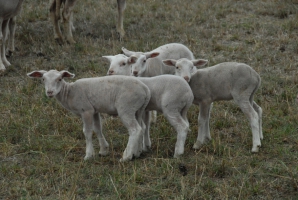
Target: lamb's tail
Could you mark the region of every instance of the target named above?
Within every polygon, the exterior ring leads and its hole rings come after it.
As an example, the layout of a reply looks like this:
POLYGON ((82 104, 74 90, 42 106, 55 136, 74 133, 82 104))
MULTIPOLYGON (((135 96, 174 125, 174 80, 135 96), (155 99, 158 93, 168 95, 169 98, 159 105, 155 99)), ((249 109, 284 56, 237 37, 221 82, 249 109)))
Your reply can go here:
POLYGON ((261 84, 261 78, 259 74, 255 71, 257 79, 257 83, 252 93, 251 94, 250 99, 250 103, 253 104, 253 103, 254 99, 253 101, 254 95, 260 86, 261 84))
POLYGON ((145 111, 146 108, 151 98, 151 93, 148 87, 146 85, 145 93, 146 91, 146 96, 145 101, 141 109, 141 110, 145 111))
POLYGON ((144 84, 145 88, 144 86, 146 95, 144 102, 142 106, 137 112, 137 120, 141 126, 143 118, 143 117, 145 113, 145 110, 151 98, 151 93, 148 87, 144 84))

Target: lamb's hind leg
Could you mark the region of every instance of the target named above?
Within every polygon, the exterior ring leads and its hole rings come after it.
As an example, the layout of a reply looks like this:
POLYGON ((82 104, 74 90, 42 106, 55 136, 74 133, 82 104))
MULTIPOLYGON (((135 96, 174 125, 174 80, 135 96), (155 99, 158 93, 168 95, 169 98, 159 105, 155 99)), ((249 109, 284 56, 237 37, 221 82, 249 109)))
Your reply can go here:
POLYGON ((93 118, 94 120, 94 125, 93 123, 94 129, 95 133, 96 132, 99 142, 100 148, 99 155, 106 156, 108 154, 109 150, 109 145, 104 136, 102 132, 102 126, 100 114, 94 114, 93 118))
POLYGON ((238 104, 242 111, 246 116, 249 120, 251 126, 252 132, 253 146, 251 151, 253 152, 257 152, 259 151, 259 147, 261 147, 260 132, 259 133, 260 129, 259 118, 258 114, 253 107, 249 101, 243 101, 239 100, 241 101, 236 101, 237 105, 238 104))
POLYGON ((144 116, 144 120, 143 120, 145 125, 143 126, 146 126, 142 129, 145 129, 143 139, 143 146, 142 148, 144 152, 146 152, 150 150, 151 148, 150 131, 150 124, 151 114, 153 114, 148 111, 146 111, 144 116))
POLYGON ((177 133, 177 139, 176 143, 175 148, 174 158, 179 158, 184 152, 184 148, 187 135, 189 129, 189 125, 188 124, 183 118, 180 114, 179 112, 175 112, 167 111, 164 110, 163 112, 165 116, 171 125, 173 126, 177 133))
POLYGON ((259 121, 259 133, 261 141, 263 139, 262 124, 262 109, 257 103, 253 101, 253 106, 254 110, 258 113, 259 121))
POLYGON ((212 105, 213 104, 209 103, 202 102, 198 105, 200 105, 200 110, 198 120, 199 127, 197 139, 196 143, 193 146, 194 149, 198 149, 204 144, 210 140, 211 140, 210 130, 209 125, 210 113, 212 105))
POLYGON ((119 116, 121 119, 124 125, 128 130, 129 134, 129 139, 125 151, 124 151, 122 159, 120 159, 121 162, 131 160, 135 155, 135 157, 139 157, 142 151, 141 147, 140 149, 140 144, 142 144, 143 135, 142 132, 142 128, 139 123, 135 117, 135 114, 123 113, 119 113, 118 111, 119 116))
POLYGON ((12 54, 15 50, 14 42, 15 34, 16 20, 16 16, 12 18, 11 18, 9 22, 9 35, 8 44, 7 55, 9 56, 13 55, 12 54))

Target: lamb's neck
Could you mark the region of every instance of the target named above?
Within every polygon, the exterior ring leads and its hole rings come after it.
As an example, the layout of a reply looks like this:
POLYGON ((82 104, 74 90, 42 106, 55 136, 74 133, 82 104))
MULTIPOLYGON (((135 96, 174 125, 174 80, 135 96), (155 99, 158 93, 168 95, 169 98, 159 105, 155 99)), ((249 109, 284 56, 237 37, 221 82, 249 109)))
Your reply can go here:
POLYGON ((66 108, 68 108, 68 97, 70 90, 70 83, 68 83, 63 80, 61 81, 63 81, 62 86, 60 91, 55 97, 61 104, 62 105, 66 108))

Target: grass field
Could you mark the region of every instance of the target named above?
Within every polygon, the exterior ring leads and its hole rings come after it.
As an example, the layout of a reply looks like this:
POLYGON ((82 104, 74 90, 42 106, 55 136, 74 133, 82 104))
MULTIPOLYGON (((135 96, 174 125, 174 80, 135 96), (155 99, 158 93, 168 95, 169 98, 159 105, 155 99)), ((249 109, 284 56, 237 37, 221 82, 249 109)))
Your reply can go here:
MULTIPOLYGON (((116 33, 117 5, 115 0, 86 0, 76 3, 74 19, 76 44, 60 46, 54 42, 52 26, 49 20, 49 1, 26 0, 23 5, 23 9, 17 21, 16 44, 17 50, 9 60, 12 64, 0 77, 0 199, 178 199, 298 199, 298 105, 294 102, 298 91, 298 2, 293 0, 215 0, 185 1, 171 0, 128 0, 125 14, 124 25, 127 36, 120 42, 116 33), (197 118, 199 111, 198 106, 192 106, 188 113, 191 131, 186 141, 185 154, 181 159, 173 159, 176 136, 172 128, 161 114, 158 115, 158 123, 151 126, 152 151, 143 155, 138 159, 124 163, 119 162, 128 140, 127 131, 118 118, 105 117, 103 131, 110 145, 110 154, 106 157, 96 157, 88 161, 83 161, 85 150, 85 139, 83 133, 81 120, 60 106, 55 99, 49 99, 45 96, 44 87, 39 80, 29 79, 25 74, 37 69, 65 69, 77 75, 74 80, 87 77, 105 76, 109 64, 101 56, 121 53, 121 47, 136 51, 148 51, 170 42, 183 43, 191 49, 196 57, 209 60, 209 67, 221 62, 230 61, 243 62, 253 67, 261 76, 262 84, 255 96, 255 100, 263 109, 263 125, 264 139, 259 153, 253 155, 250 151, 252 146, 252 135, 248 121, 238 107, 232 102, 214 102, 210 124, 212 140, 200 150, 195 151, 191 148, 196 139, 198 128, 197 118), (187 169, 186 174, 178 170, 181 165, 187 169)), ((99 151, 98 143, 94 135, 95 150, 99 151)))

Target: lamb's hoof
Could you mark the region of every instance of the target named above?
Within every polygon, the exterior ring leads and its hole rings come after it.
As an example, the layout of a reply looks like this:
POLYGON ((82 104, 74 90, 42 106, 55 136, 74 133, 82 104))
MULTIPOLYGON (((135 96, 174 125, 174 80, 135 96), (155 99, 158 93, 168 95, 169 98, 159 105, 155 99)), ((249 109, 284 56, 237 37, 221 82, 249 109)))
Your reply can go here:
POLYGON ((99 151, 99 156, 106 156, 110 153, 108 151, 99 151))
POLYGON ((132 160, 132 158, 127 157, 123 158, 125 157, 122 158, 118 161, 122 162, 126 162, 132 160))
POLYGON ((87 154, 85 155, 84 160, 86 161, 92 158, 93 156, 94 158, 95 153, 93 152, 94 153, 87 154))
POLYGON ((259 151, 259 147, 260 149, 261 145, 257 145, 257 146, 252 148, 251 152, 254 153, 258 153, 259 151))
POLYGON ((5 60, 3 60, 3 62, 4 66, 8 67, 12 65, 11 64, 9 61, 5 60))
POLYGON ((174 154, 173 158, 174 157, 176 159, 177 159, 181 158, 183 154, 174 154))
POLYGON ((150 152, 151 150, 151 146, 144 146, 142 150, 142 152, 150 152))
POLYGON ((204 144, 198 141, 195 141, 197 142, 193 145, 193 149, 197 149, 196 150, 200 149, 203 145, 204 144))
POLYGON ((131 160, 133 157, 133 155, 132 155, 128 153, 127 154, 127 149, 125 149, 125 150, 122 157, 119 161, 121 162, 125 162, 131 160))
POLYGON ((4 72, 6 69, 4 65, 0 65, 0 72, 4 72))
POLYGON ((84 159, 84 161, 86 161, 90 159, 92 157, 90 156, 85 156, 84 159))

